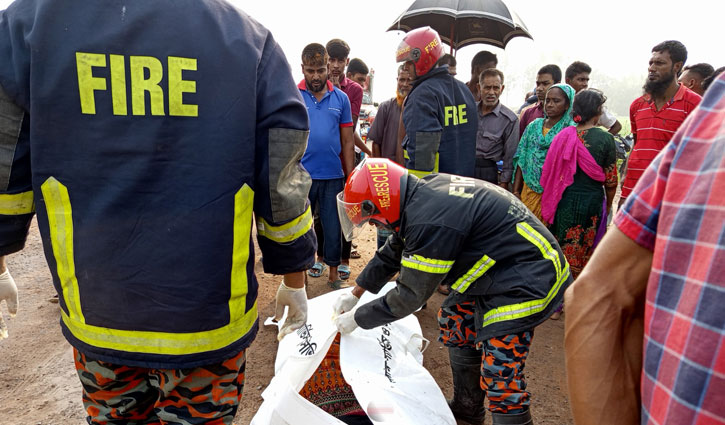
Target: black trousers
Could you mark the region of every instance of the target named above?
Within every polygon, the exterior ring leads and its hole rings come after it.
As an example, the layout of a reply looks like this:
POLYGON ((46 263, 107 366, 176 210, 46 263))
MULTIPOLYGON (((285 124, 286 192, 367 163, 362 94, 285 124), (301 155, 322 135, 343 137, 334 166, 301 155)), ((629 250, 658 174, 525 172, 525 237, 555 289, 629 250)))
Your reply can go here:
POLYGON ((474 173, 474 178, 490 182, 494 184, 498 184, 498 169, 495 161, 481 157, 476 157, 476 161, 474 173))

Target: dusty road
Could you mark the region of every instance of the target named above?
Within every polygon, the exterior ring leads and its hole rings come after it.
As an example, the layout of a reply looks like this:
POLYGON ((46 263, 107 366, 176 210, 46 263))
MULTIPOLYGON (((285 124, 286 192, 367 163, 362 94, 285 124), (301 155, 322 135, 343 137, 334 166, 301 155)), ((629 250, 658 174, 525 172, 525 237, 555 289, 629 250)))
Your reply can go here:
MULTIPOLYGON (((71 348, 62 336, 59 325, 58 305, 49 302, 54 292, 35 223, 25 250, 8 257, 8 265, 18 285, 20 296, 20 307, 18 316, 8 321, 10 338, 0 342, 0 425, 73 425, 86 423, 81 400, 81 389, 74 369, 71 348)), ((572 424, 566 390, 563 345, 563 321, 549 321, 535 330, 532 349, 526 365, 526 374, 532 397, 533 416, 537 425, 572 424)), ((249 350, 244 398, 235 424, 248 424, 262 400, 261 393, 273 375, 274 359, 277 347, 274 330, 263 328, 249 350)), ((432 343, 425 353, 424 365, 434 377, 447 397, 452 396, 452 384, 447 351, 437 340, 436 312, 444 297, 436 293, 429 302, 427 309, 416 313, 426 336, 432 343)), ((280 278, 261 273, 261 266, 257 264, 260 285, 259 302, 260 317, 265 318, 273 314, 275 292, 280 278)), ((373 228, 366 231, 358 242, 362 259, 351 261, 353 279, 364 266, 366 258, 372 257, 375 247, 373 228)), ((310 298, 328 291, 324 275, 316 279, 310 279, 308 293, 310 298)))

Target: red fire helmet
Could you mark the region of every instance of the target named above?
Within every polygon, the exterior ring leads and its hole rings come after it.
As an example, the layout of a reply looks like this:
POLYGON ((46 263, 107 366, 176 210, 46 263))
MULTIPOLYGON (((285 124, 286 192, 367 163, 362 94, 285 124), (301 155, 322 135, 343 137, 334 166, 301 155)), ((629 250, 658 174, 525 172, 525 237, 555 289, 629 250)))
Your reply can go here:
POLYGON ((414 64, 416 76, 420 76, 424 75, 432 69, 438 60, 443 54, 443 49, 440 38, 437 32, 428 26, 409 31, 399 45, 396 55, 396 62, 403 62, 412 61, 414 64))
POLYGON ((407 176, 408 171, 403 167, 388 159, 368 157, 354 169, 347 181, 344 191, 338 194, 337 201, 338 212, 344 237, 349 241, 355 238, 363 224, 370 222, 395 229, 400 218, 401 179, 407 176))

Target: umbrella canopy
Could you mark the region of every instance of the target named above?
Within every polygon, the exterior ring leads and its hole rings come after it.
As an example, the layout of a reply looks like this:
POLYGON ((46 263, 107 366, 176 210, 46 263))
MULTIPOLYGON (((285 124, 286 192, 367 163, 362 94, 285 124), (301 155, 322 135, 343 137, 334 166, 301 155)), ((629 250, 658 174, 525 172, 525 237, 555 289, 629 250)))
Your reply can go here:
POLYGON ((387 31, 397 30, 408 31, 425 26, 429 26, 438 32, 443 42, 447 43, 454 50, 472 44, 482 43, 504 48, 512 38, 521 36, 533 39, 522 20, 501 0, 416 0, 393 24, 387 31))

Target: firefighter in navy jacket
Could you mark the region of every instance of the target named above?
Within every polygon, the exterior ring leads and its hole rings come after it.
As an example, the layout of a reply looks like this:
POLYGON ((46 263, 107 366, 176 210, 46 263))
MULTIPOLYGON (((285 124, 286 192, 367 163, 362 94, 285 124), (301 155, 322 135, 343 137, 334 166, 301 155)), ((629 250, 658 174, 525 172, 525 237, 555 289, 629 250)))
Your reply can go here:
POLYGON ((341 296, 335 304, 337 329, 348 333, 358 326, 369 330, 406 316, 421 307, 441 283, 449 283, 453 291, 443 304, 439 316, 441 339, 449 348, 454 378, 454 398, 450 405, 456 417, 475 423, 482 423, 484 389, 488 392, 494 423, 529 424, 528 397, 522 370, 534 327, 546 320, 561 302, 565 289, 571 281, 568 264, 556 240, 519 200, 498 186, 471 178, 441 173, 419 179, 389 160, 370 159, 356 168, 338 199, 338 209, 346 237, 351 238, 363 223, 369 222, 392 229, 394 233, 357 278, 357 287, 341 296), (358 297, 366 290, 376 293, 399 271, 396 287, 384 296, 364 305, 356 306, 358 297), (479 387, 479 367, 483 378, 484 388, 479 387), (501 375, 504 367, 513 372, 501 375))
POLYGON ((396 55, 397 62, 405 62, 405 66, 414 82, 403 108, 402 118, 406 134, 402 142, 406 168, 413 174, 419 177, 432 173, 444 172, 469 177, 474 175, 478 117, 475 100, 467 86, 450 75, 447 66, 437 66, 437 62, 443 54, 443 47, 437 32, 428 26, 410 31, 401 42, 396 55))
POLYGON ((308 116, 284 55, 268 31, 249 16, 220 0, 194 1, 59 2, 39 0, 18 0, 0 15, 0 259, 23 248, 31 219, 36 212, 45 252, 59 296, 62 332, 82 357, 124 366, 160 369, 189 369, 240 358, 234 372, 243 378, 243 352, 253 340, 258 328, 252 228, 255 221, 266 273, 286 275, 278 291, 278 307, 290 307, 290 318, 282 330, 282 335, 304 324, 307 315, 303 272, 313 264, 316 245, 307 197, 311 179, 299 162, 306 148, 308 116))

